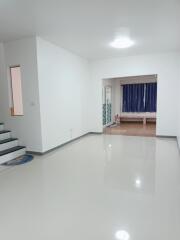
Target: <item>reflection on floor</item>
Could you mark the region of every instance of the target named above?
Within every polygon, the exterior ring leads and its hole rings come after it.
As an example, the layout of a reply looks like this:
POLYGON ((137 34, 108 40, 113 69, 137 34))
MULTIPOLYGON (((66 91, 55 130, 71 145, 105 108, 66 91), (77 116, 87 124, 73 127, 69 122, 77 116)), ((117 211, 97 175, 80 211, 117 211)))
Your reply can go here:
POLYGON ((117 240, 121 239, 136 240, 180 240, 180 160, 176 139, 148 137, 135 137, 103 134, 101 135, 89 135, 63 147, 42 156, 37 156, 31 163, 11 168, 0 174, 0 239, 5 240, 99 240, 117 240))
POLYGON ((137 136, 156 136, 156 124, 154 123, 148 123, 145 125, 142 124, 144 123, 122 123, 118 126, 111 126, 104 129, 104 133, 107 134, 120 135, 137 136))

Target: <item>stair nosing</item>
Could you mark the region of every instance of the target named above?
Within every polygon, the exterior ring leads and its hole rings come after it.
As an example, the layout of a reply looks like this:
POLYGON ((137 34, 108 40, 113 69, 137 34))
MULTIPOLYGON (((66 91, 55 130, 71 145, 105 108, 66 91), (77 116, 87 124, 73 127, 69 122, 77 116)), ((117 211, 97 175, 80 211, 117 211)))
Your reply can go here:
POLYGON ((12 131, 6 130, 2 130, 1 132, 0 130, 0 134, 10 133, 12 131))
POLYGON ((8 139, 0 140, 0 145, 8 143, 19 140, 16 138, 6 138, 8 139))

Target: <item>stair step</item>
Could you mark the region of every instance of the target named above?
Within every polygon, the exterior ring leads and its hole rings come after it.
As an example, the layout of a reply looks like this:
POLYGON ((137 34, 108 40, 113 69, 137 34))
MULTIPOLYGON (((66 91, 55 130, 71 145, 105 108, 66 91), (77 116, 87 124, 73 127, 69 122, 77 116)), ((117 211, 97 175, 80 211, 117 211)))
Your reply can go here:
POLYGON ((0 164, 7 162, 16 158, 22 156, 26 154, 26 148, 23 146, 15 146, 17 147, 13 147, 6 150, 0 151, 0 164))
POLYGON ((17 140, 19 139, 16 138, 7 138, 9 139, 0 140, 0 144, 4 144, 10 142, 17 140))
POLYGON ((11 138, 11 131, 5 130, 1 130, 0 133, 0 140, 4 140, 10 138, 11 138))
POLYGON ((0 131, 3 131, 4 129, 4 124, 2 123, 0 123, 0 131))
POLYGON ((17 146, 6 150, 0 151, 0 156, 1 156, 17 151, 23 149, 25 149, 25 147, 23 146, 17 146))
POLYGON ((5 138, 7 139, 0 140, 0 152, 5 150, 8 149, 18 146, 18 139, 16 138, 5 138))

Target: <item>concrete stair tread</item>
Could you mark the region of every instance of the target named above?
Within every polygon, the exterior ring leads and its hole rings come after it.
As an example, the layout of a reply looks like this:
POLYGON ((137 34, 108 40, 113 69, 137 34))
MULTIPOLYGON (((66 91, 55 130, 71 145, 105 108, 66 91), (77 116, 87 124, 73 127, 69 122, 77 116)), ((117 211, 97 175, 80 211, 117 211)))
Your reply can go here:
POLYGON ((14 141, 19 140, 16 138, 6 138, 8 139, 0 140, 0 145, 3 144, 14 141))
POLYGON ((17 147, 10 148, 6 150, 0 151, 0 156, 1 156, 17 151, 23 149, 25 149, 25 146, 15 146, 17 147))
POLYGON ((0 130, 0 134, 9 133, 12 131, 6 130, 2 130, 1 132, 0 130))

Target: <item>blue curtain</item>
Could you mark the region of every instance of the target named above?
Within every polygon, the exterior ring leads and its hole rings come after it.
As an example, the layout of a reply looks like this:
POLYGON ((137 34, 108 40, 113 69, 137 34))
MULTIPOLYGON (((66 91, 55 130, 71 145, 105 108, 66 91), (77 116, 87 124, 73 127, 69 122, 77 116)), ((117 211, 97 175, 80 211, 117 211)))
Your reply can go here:
POLYGON ((156 112, 157 100, 157 83, 147 83, 145 84, 131 84, 123 85, 123 107, 122 111, 125 112, 156 112))
POLYGON ((123 86, 123 112, 143 112, 145 111, 144 104, 144 84, 128 84, 123 86))
POLYGON ((156 112, 157 108, 157 83, 149 83, 145 84, 145 112, 156 112))

